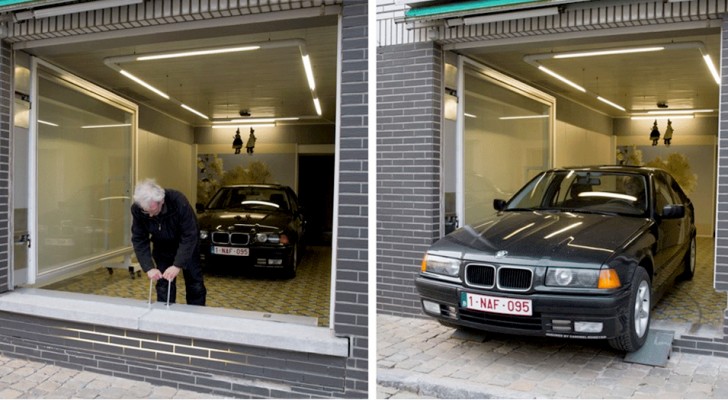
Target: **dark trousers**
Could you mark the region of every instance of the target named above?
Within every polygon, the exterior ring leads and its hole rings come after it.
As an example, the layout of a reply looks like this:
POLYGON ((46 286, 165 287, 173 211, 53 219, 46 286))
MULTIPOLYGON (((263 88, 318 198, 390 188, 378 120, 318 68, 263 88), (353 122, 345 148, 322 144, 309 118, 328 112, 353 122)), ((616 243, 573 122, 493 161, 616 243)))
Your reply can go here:
MULTIPOLYGON (((182 270, 185 282, 186 296, 186 303, 192 305, 197 305, 204 306, 206 301, 206 288, 204 284, 202 270, 198 265, 196 268, 190 268, 182 270)), ((165 279, 161 279, 156 282, 157 301, 167 303, 168 289, 171 289, 169 296, 169 303, 176 303, 176 278, 171 284, 165 279)), ((163 272, 167 268, 161 269, 159 270, 163 272)))

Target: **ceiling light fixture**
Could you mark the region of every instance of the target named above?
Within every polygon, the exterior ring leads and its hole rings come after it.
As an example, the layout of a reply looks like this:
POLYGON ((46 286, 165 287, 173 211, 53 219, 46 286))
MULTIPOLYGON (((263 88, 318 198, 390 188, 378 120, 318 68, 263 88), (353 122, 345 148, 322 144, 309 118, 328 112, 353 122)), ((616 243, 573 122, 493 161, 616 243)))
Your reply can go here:
POLYGON ((531 119, 538 119, 547 118, 550 116, 548 115, 525 115, 521 116, 517 116, 499 117, 500 120, 512 120, 531 119))
POLYGON ((135 61, 145 61, 165 59, 207 55, 211 55, 229 53, 248 51, 258 50, 261 46, 234 46, 230 47, 225 47, 202 50, 198 50, 178 52, 169 52, 137 57, 135 61))
POLYGON ((93 129, 108 128, 125 127, 129 127, 132 125, 128 123, 123 123, 121 124, 113 124, 93 125, 89 125, 81 126, 82 129, 93 129))
POLYGON ((653 47, 646 47, 628 48, 614 49, 590 51, 574 52, 569 52, 554 54, 553 58, 558 59, 575 58, 596 56, 613 55, 636 53, 659 51, 665 50, 665 46, 655 46, 653 47))
POLYGON ((181 107, 203 118, 209 120, 209 117, 206 115, 200 112, 185 104, 180 104, 181 107))
POLYGON ((539 64, 538 69, 567 84, 580 91, 586 93, 586 89, 579 85, 558 74, 547 68, 539 64))
POLYGON ((683 109, 681 110, 654 110, 646 111, 647 114, 658 115, 665 115, 682 114, 705 113, 710 113, 714 111, 713 109, 683 109))
MULTIPOLYGON (((307 81, 312 97, 315 109, 318 116, 322 116, 322 109, 316 91, 316 84, 310 58, 306 50, 306 42, 302 39, 287 39, 289 40, 272 41, 225 46, 209 48, 203 48, 178 51, 171 51, 143 54, 133 54, 121 56, 109 57, 104 59, 104 63, 109 67, 121 73, 125 76, 159 95, 180 105, 197 115, 203 116, 203 114, 186 106, 180 101, 172 98, 163 92, 133 75, 122 69, 119 64, 164 59, 168 59, 186 57, 248 51, 262 49, 267 49, 298 46, 307 81)), ((204 116, 205 120, 210 117, 204 116)))
POLYGON ((653 115, 645 115, 631 116, 632 121, 633 120, 647 120, 662 119, 666 118, 671 119, 694 119, 694 115, 689 115, 682 114, 678 115, 661 115, 657 116, 653 115))
POLYGON ((707 66, 713 78, 718 85, 721 85, 721 77, 716 68, 709 54, 705 53, 703 48, 702 50, 701 48, 701 54, 702 52, 703 59, 707 66))
POLYGON ((137 77, 130 73, 124 70, 120 69, 118 71, 123 75, 151 91, 168 100, 170 99, 170 96, 158 89, 137 77))
POLYGON ((58 127, 59 125, 54 123, 42 120, 38 120, 38 123, 41 124, 47 125, 49 126, 58 127))
POLYGON ((626 111, 627 110, 623 107, 611 101, 600 96, 597 96, 597 99, 613 107, 622 111, 626 111))
POLYGON ((214 123, 211 127, 214 129, 232 128, 241 126, 258 128, 261 127, 275 127, 277 123, 242 123, 238 124, 222 123, 214 123))
POLYGON ((143 3, 144 0, 102 0, 98 1, 85 2, 69 5, 33 10, 18 12, 14 14, 15 21, 21 21, 31 19, 44 18, 88 11, 143 3))

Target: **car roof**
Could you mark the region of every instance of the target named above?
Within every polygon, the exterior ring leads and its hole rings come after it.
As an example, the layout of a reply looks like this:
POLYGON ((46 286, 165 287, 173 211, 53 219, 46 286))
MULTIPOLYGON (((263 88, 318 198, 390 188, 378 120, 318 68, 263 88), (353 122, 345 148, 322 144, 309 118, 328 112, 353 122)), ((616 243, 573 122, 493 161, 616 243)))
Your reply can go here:
POLYGON ((556 168, 552 169, 552 171, 567 171, 571 170, 578 171, 613 172, 618 172, 640 174, 648 175, 663 170, 659 168, 633 165, 593 165, 591 166, 580 166, 556 168))

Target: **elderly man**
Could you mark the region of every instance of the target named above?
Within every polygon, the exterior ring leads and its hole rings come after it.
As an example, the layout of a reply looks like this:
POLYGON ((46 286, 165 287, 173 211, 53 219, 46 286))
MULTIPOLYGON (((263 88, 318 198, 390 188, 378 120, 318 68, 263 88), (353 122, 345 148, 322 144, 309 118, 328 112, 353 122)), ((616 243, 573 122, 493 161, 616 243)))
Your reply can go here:
POLYGON ((157 300, 165 303, 169 297, 170 304, 176 301, 176 287, 175 278, 182 270, 185 282, 187 304, 205 306, 206 292, 199 260, 199 248, 198 239, 199 231, 195 214, 189 202, 181 192, 170 189, 165 190, 152 179, 148 179, 136 184, 131 211, 132 216, 131 239, 137 259, 149 278, 156 281, 157 300))

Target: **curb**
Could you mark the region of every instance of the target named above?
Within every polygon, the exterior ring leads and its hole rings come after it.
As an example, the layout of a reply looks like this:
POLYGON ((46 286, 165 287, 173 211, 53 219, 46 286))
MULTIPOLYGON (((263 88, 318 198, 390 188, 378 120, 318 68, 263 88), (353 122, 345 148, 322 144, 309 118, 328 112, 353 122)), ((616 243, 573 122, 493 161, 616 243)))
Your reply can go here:
POLYGON ((412 392, 425 397, 471 399, 534 398, 523 393, 483 384, 466 383, 459 379, 449 378, 433 378, 427 375, 408 370, 384 369, 379 368, 377 372, 377 383, 382 386, 412 392))

